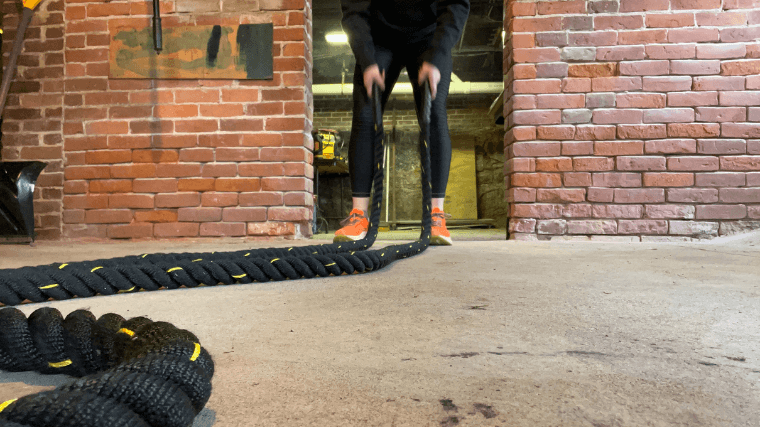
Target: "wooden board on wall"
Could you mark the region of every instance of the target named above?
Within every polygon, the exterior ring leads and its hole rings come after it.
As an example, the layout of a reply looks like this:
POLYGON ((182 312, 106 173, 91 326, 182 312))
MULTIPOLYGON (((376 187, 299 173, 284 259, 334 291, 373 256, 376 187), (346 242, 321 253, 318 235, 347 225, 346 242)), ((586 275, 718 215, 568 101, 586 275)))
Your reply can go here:
POLYGON ((452 157, 449 178, 447 186, 444 209, 446 213, 451 214, 453 219, 478 219, 477 202, 476 169, 474 142, 471 138, 459 135, 451 135, 452 145, 452 157))
POLYGON ((110 78, 149 79, 273 79, 273 23, 264 24, 244 24, 237 26, 224 25, 206 26, 181 26, 164 28, 162 32, 163 40, 163 49, 159 55, 154 49, 152 28, 132 28, 118 27, 111 30, 109 53, 110 78))

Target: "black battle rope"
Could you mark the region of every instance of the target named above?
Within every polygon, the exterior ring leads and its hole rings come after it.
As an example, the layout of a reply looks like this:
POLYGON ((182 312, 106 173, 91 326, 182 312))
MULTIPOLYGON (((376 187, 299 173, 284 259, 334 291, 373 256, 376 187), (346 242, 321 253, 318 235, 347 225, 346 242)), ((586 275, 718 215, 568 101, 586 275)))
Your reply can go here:
POLYGON ((35 371, 45 374, 63 374, 80 377, 51 390, 0 403, 0 427, 27 426, 36 427, 189 427, 210 398, 214 363, 195 335, 165 322, 153 322, 143 316, 126 320, 113 312, 96 319, 90 311, 76 310, 64 318, 57 309, 46 307, 34 311, 28 318, 16 308, 0 309, 0 369, 7 371, 35 371))
POLYGON ((428 247, 430 239, 432 190, 430 176, 430 149, 428 143, 431 103, 430 85, 426 80, 422 88, 422 111, 417 111, 421 129, 419 143, 423 200, 422 232, 419 239, 415 242, 389 246, 378 250, 367 250, 376 241, 383 190, 383 172, 384 148, 382 134, 382 118, 381 95, 379 87, 373 83, 373 116, 375 128, 373 191, 369 231, 363 239, 352 242, 282 248, 255 249, 230 252, 154 254, 72 263, 61 263, 39 266, 0 270, 0 303, 8 306, 21 304, 26 300, 36 302, 102 295, 160 289, 192 288, 201 285, 240 284, 369 272, 379 270, 394 261, 421 253, 428 247))

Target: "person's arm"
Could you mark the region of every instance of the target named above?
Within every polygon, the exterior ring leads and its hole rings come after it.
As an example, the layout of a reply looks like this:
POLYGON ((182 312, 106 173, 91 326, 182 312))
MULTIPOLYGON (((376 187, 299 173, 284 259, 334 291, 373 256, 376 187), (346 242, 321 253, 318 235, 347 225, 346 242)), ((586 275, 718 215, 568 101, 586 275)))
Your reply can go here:
POLYGON ((341 23, 344 31, 347 34, 349 43, 354 53, 357 62, 363 72, 368 67, 376 63, 374 45, 371 33, 370 24, 370 6, 371 0, 341 0, 341 4, 343 16, 341 23))
POLYGON ((437 21, 437 25, 430 48, 423 55, 423 60, 428 62, 440 69, 444 58, 446 57, 460 38, 464 25, 468 17, 470 9, 470 0, 439 0, 437 6, 439 13, 437 21))

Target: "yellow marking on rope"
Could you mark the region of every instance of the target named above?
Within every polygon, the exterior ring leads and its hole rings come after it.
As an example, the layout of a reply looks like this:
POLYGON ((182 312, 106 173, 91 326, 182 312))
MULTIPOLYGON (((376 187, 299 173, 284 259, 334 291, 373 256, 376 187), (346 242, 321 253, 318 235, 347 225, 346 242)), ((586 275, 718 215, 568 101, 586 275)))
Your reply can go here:
POLYGON ((68 264, 65 263, 60 266, 59 265, 59 269, 62 269, 68 265, 68 264))
POLYGON ((190 356, 190 361, 194 361, 193 362, 197 359, 200 354, 201 350, 201 347, 199 343, 194 343, 195 347, 194 351, 191 357, 190 356))
POLYGON ((184 270, 180 267, 175 267, 173 268, 172 268, 168 270, 167 269, 167 273, 168 273, 179 270, 184 270))
POLYGON ((380 254, 382 255, 380 256, 384 256, 384 252, 380 254))
POLYGON ((333 263, 325 265, 327 268, 327 266, 331 266, 336 264, 334 261, 333 263))
POLYGON ((292 247, 287 250, 290 251, 294 248, 292 247))
POLYGON ((137 286, 134 286, 128 289, 124 290, 117 291, 120 293, 125 293, 133 291, 136 287, 137 286))
POLYGON ((147 254, 144 254, 140 257, 143 258, 144 258, 149 254, 145 253, 147 254))
POLYGON ((274 258, 276 259, 272 259, 270 262, 270 263, 274 263, 276 261, 280 259, 278 258, 274 258))
POLYGON ((18 399, 11 399, 0 404, 0 412, 1 412, 5 409, 11 404, 17 400, 18 399))
POLYGON ((193 260, 192 262, 202 261, 202 259, 195 259, 197 260, 193 260))
POLYGON ((240 275, 232 276, 232 277, 237 279, 242 278, 246 276, 246 274, 242 274, 240 275))
POLYGON ((243 256, 249 256, 250 254, 251 253, 247 253, 243 256))
POLYGON ((125 328, 121 328, 117 333, 124 333, 132 337, 135 335, 135 332, 131 330, 125 328))
POLYGON ((40 287, 38 288, 41 289, 41 290, 53 288, 59 286, 58 284, 53 284, 49 285, 40 287))
POLYGON ((90 271, 93 272, 97 271, 96 270, 104 268, 101 266, 99 266, 94 268, 90 271))
POLYGON ((73 362, 69 359, 59 362, 50 362, 48 363, 49 367, 56 368, 60 368, 71 365, 73 362))
POLYGON ((313 254, 317 254, 317 251, 314 251, 313 254))

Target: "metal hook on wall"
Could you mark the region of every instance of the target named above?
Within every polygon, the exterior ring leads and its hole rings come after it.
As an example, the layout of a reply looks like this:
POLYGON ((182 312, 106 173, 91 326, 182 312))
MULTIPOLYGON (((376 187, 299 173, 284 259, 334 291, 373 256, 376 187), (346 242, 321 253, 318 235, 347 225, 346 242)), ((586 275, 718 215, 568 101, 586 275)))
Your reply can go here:
POLYGON ((160 0, 153 0, 153 11, 154 15, 153 20, 154 42, 154 49, 158 55, 162 50, 162 30, 160 12, 160 0))

